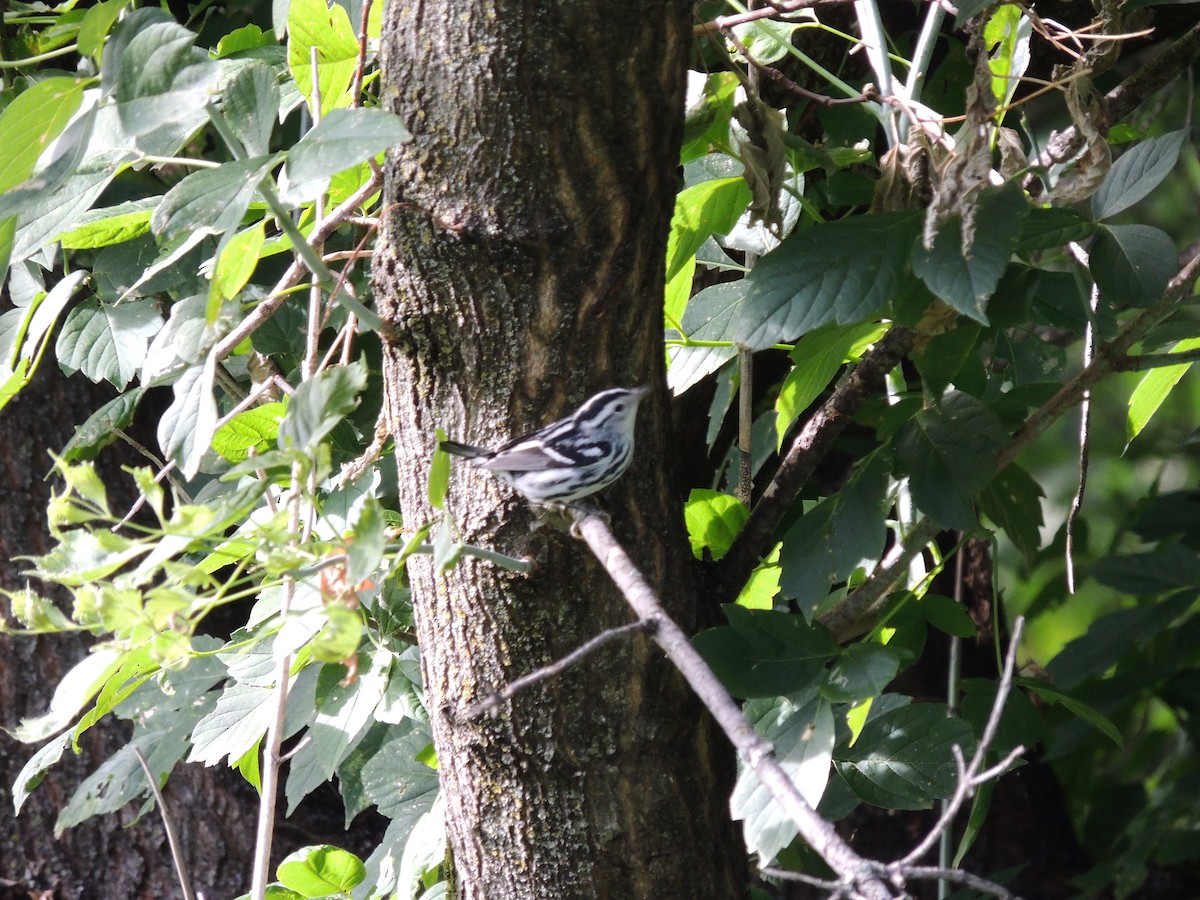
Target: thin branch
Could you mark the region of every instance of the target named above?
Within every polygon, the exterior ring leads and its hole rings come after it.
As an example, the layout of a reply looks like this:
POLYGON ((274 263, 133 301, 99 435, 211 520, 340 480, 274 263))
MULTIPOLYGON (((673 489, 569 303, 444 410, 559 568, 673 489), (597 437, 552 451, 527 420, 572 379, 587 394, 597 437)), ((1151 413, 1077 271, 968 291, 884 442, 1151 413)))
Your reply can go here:
POLYGON ((1200 348, 1176 353, 1153 353, 1133 355, 1127 355, 1114 361, 1112 370, 1121 372, 1130 371, 1138 371, 1182 365, 1186 365, 1200 361, 1200 348))
MULTIPOLYGON (((1089 439, 1091 420, 1091 389, 1086 389, 1080 397, 1079 448, 1077 486, 1070 505, 1065 525, 1064 551, 1067 592, 1071 595, 1075 595, 1075 571, 1074 558, 1076 526, 1086 491, 1089 459, 1089 439)), ((1091 288, 1088 309, 1088 317, 1085 329, 1082 363, 1085 368, 1094 362, 1096 347, 1096 337, 1095 320, 1099 303, 1099 287, 1094 282, 1091 288)), ((1089 256, 1076 242, 1070 242, 1069 251, 1084 272, 1089 270, 1089 256)))
POLYGON ((726 35, 737 51, 753 69, 764 75, 784 89, 802 98, 826 107, 866 103, 874 99, 882 99, 876 91, 870 89, 851 97, 837 98, 815 92, 803 87, 790 79, 779 70, 756 59, 731 30, 726 35))
MULTIPOLYGON (((1172 45, 1139 67, 1130 77, 1106 94, 1104 99, 1107 106, 1110 121, 1116 122, 1125 118, 1144 100, 1190 68, 1200 52, 1200 24, 1197 24, 1172 45)), ((1071 159, 1082 145, 1083 138, 1073 126, 1051 136, 1045 149, 1038 158, 1038 164, 1045 167, 1071 159)))
POLYGON ((727 30, 742 24, 773 17, 802 9, 826 6, 848 5, 855 0, 786 0, 786 2, 776 2, 747 12, 719 17, 711 21, 697 25, 694 29, 695 36, 727 30))
POLYGON ((937 880, 946 881, 967 886, 979 891, 989 894, 1001 900, 1020 900, 1019 896, 1013 893, 1003 886, 991 881, 961 870, 927 866, 920 867, 910 867, 904 871, 907 878, 921 880, 937 880))
POLYGON ((708 709, 747 765, 767 788, 797 827, 801 836, 838 874, 869 900, 884 900, 893 896, 883 879, 873 871, 870 863, 855 853, 803 797, 775 758, 772 745, 759 735, 680 628, 664 611, 655 593, 612 534, 606 522, 594 513, 576 511, 572 531, 582 538, 605 569, 640 620, 654 623, 653 637, 708 709))
POLYGON ((923 551, 938 533, 939 527, 926 516, 918 522, 904 539, 903 543, 894 547, 876 572, 834 607, 818 618, 840 643, 868 631, 887 601, 885 596, 909 568, 915 557, 923 551))
POLYGON ((1144 336, 1156 324, 1176 309, 1180 300, 1190 294, 1200 272, 1200 253, 1190 259, 1171 280, 1163 297, 1157 304, 1145 310, 1124 326, 1114 339, 1100 348, 1093 363, 1082 370, 1030 416, 1008 445, 997 454, 997 472, 1009 464, 1067 410, 1078 403, 1083 393, 1113 371, 1117 371, 1129 348, 1144 336))
POLYGON ((607 629, 590 639, 563 657, 514 680, 498 692, 494 692, 464 711, 463 716, 469 719, 487 713, 493 716, 497 715, 501 704, 511 699, 530 687, 560 674, 567 669, 577 664, 589 655, 613 640, 637 633, 652 631, 655 626, 652 621, 640 620, 623 626, 607 629))
POLYGON ((950 827, 962 806, 974 793, 975 789, 997 774, 1002 774, 1025 749, 1017 746, 1005 757, 1002 766, 983 771, 983 766, 987 753, 995 739, 1006 702, 1012 687, 1017 652, 1024 625, 1024 617, 1018 617, 1014 624, 1002 673, 989 717, 970 764, 961 769, 962 751, 955 746, 956 761, 960 768, 956 790, 933 829, 904 857, 888 866, 889 870, 908 874, 908 869, 925 855, 938 841, 943 833, 950 827))
POLYGON ((808 421, 792 443, 779 468, 729 551, 714 568, 714 578, 724 594, 734 596, 773 543, 776 530, 820 461, 863 404, 874 395, 877 384, 912 348, 914 340, 913 332, 900 326, 893 326, 844 380, 808 421))
POLYGON ((149 786, 157 804, 165 828, 172 859, 180 885, 184 900, 194 900, 195 896, 192 888, 186 863, 182 853, 181 845, 175 827, 156 777, 150 768, 147 761, 136 743, 131 742, 130 746, 145 774, 149 786))

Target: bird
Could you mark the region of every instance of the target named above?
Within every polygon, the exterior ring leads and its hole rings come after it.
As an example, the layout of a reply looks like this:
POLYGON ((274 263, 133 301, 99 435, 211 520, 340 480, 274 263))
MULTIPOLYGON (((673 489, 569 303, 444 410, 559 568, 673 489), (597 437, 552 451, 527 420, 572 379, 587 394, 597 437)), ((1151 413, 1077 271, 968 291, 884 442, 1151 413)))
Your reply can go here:
POLYGON ((636 415, 641 401, 651 390, 647 385, 631 388, 608 388, 592 396, 571 414, 527 435, 517 438, 494 450, 449 440, 439 441, 439 448, 447 453, 467 459, 474 466, 488 470, 536 505, 568 505, 598 492, 612 484, 626 471, 633 456, 636 415))

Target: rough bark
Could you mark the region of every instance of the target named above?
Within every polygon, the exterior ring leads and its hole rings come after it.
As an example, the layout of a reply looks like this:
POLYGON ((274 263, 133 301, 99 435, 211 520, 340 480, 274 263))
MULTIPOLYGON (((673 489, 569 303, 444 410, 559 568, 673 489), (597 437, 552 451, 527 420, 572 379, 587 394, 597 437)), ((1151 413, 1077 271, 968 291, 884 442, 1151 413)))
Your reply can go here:
MULTIPOLYGON (((678 497, 663 469, 669 457, 661 336, 663 259, 676 175, 691 7, 677 0, 632 4, 598 0, 540 0, 523 4, 391 4, 384 33, 384 98, 415 135, 388 159, 387 212, 375 264, 376 295, 387 324, 384 371, 391 427, 395 432, 403 518, 412 528, 434 517, 424 486, 437 425, 457 439, 492 445, 564 414, 597 389, 651 383, 659 392, 642 404, 634 466, 604 501, 617 532, 685 628, 696 620, 678 497)), ((552 526, 530 531, 532 515, 508 488, 477 470, 457 469, 448 508, 468 541, 536 560, 534 573, 523 577, 471 558, 442 574, 423 556, 408 567, 460 896, 493 900, 512 897, 737 897, 745 894, 744 852, 727 814, 732 754, 677 675, 643 636, 611 643, 565 676, 517 697, 494 719, 464 722, 457 713, 499 685, 559 656, 602 629, 630 621, 624 603, 582 546, 552 526)))

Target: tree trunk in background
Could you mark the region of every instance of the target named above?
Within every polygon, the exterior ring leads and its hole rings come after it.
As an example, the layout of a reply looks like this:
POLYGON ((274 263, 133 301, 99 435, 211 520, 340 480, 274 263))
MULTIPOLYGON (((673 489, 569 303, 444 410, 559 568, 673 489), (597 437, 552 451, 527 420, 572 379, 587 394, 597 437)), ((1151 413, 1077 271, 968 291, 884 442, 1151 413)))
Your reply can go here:
MULTIPOLYGON (((638 4, 577 0, 498 5, 477 3, 390 4, 383 36, 384 104, 401 115, 415 137, 389 158, 385 221, 373 271, 378 304, 388 323, 384 367, 390 422, 396 436, 402 513, 409 529, 435 518, 425 487, 437 426, 459 440, 492 445, 558 417, 601 388, 649 383, 657 392, 642 404, 634 466, 601 503, 612 514, 613 528, 686 629, 696 621, 679 495, 670 484, 662 335, 663 258, 675 187, 691 4, 677 0, 638 4)), ((533 532, 528 507, 488 474, 459 465, 447 504, 466 541, 537 562, 526 577, 467 556, 449 572, 437 573, 428 557, 414 558, 409 569, 459 896, 492 900, 514 897, 733 898, 746 895, 744 848, 727 817, 733 754, 670 665, 645 637, 610 644, 571 671, 519 696, 494 719, 463 721, 458 712, 512 679, 560 656, 603 629, 631 621, 631 613, 582 544, 549 525, 533 532)))
MULTIPOLYGON (((80 781, 128 741, 128 723, 109 718, 88 731, 79 758, 68 751, 26 801, 19 817, 14 817, 11 788, 15 778, 38 746, 21 744, 0 731, 0 833, 4 840, 0 861, 0 900, 46 896, 62 900, 124 900, 180 896, 162 823, 156 809, 130 827, 139 805, 132 804, 117 815, 93 818, 54 839, 54 821, 80 781)), ((16 557, 47 552, 51 547, 44 515, 52 483, 44 479, 52 464, 47 449, 63 447, 77 425, 105 400, 104 390, 81 379, 66 380, 48 360, 30 386, 4 411, 0 427, 0 480, 4 513, 0 518, 0 585, 11 590, 24 586, 23 565, 16 557)), ((237 895, 248 885, 254 834, 254 791, 229 771, 190 766, 178 768, 164 791, 181 838, 195 888, 214 900, 237 895)), ((87 651, 92 639, 51 636, 35 638, 0 635, 0 727, 13 728, 24 717, 45 713, 57 682, 87 651)), ((130 484, 113 454, 99 469, 117 505, 122 494, 117 485, 130 484)))

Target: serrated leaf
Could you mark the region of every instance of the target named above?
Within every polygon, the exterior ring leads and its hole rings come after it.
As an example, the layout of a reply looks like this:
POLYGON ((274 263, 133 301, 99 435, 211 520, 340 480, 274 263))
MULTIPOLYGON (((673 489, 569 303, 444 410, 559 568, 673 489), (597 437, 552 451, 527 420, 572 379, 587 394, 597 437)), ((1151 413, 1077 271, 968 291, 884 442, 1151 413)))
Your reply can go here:
MULTIPOLYGON (((680 326, 688 337, 697 341, 731 341, 733 323, 744 294, 745 286, 743 281, 739 280, 710 286, 701 290, 688 301, 680 326)), ((736 347, 731 346, 699 347, 678 346, 669 348, 670 366, 668 373, 668 385, 674 394, 679 395, 719 369, 737 354, 736 347)), ((681 276, 688 274, 690 266, 686 265, 680 272, 681 276)), ((691 276, 687 275, 687 283, 690 289, 691 276)))
POLYGON ((1187 130, 1180 130, 1145 140, 1123 153, 1113 164, 1099 188, 1092 198, 1092 212, 1097 221, 1106 219, 1134 205, 1156 188, 1173 169, 1188 135, 1187 130))
POLYGON ((325 191, 332 175, 373 157, 393 146, 411 139, 411 135, 397 116, 380 109, 355 108, 330 110, 314 128, 288 150, 284 171, 286 178, 286 189, 281 187, 280 197, 287 202, 296 204, 316 197, 325 191))
POLYGON ((725 234, 731 229, 749 204, 751 197, 749 189, 741 176, 707 180, 681 191, 677 196, 668 239, 666 277, 669 282, 712 234, 725 234))
POLYGON ((833 703, 857 703, 881 695, 899 671, 901 660, 897 651, 887 646, 871 643, 857 643, 846 647, 836 659, 825 682, 821 687, 821 696, 833 703))
POLYGON ((940 407, 924 409, 902 426, 895 439, 895 459, 898 472, 907 475, 918 507, 942 527, 970 531, 977 526, 974 504, 976 495, 990 483, 995 471, 995 453, 1007 438, 998 417, 979 400, 962 392, 950 392, 940 407))
POLYGON ((964 317, 959 317, 948 330, 931 338, 921 352, 913 354, 913 360, 931 396, 940 396, 948 385, 963 371, 964 366, 971 357, 982 329, 980 323, 964 317))
POLYGON ((987 325, 986 304, 995 290, 1015 248, 1022 219, 1029 213, 1029 205, 1018 184, 1012 183, 998 190, 987 190, 979 199, 969 248, 965 247, 962 218, 956 217, 943 224, 936 236, 932 250, 919 245, 914 250, 912 260, 913 270, 937 296, 961 313, 987 325))
POLYGON ((322 845, 298 849, 284 859, 277 868, 277 877, 284 886, 307 898, 316 898, 349 892, 363 880, 365 873, 363 863, 353 854, 330 845, 322 845))
POLYGON ((708 550, 713 560, 720 560, 730 547, 749 515, 749 511, 736 497, 716 491, 701 489, 692 489, 685 505, 685 520, 692 551, 697 559, 704 559, 704 550, 708 550))
POLYGON ((795 692, 815 683, 827 660, 838 652, 836 643, 822 627, 809 624, 801 615, 765 610, 748 610, 729 603, 723 607, 731 625, 700 632, 692 642, 732 694, 743 698, 772 697, 795 692))
MULTIPOLYGON (((95 249, 132 240, 150 231, 150 220, 153 213, 153 205, 145 205, 143 201, 135 201, 95 212, 108 214, 101 218, 86 222, 88 216, 83 217, 84 224, 60 235, 58 239, 64 249, 95 249)), ((159 198, 153 199, 156 206, 159 198)))
MULTIPOLYGON (((836 731, 833 714, 828 702, 817 697, 800 706, 786 698, 777 698, 770 701, 748 704, 746 712, 757 731, 773 745, 777 761, 808 803, 815 807, 820 801, 828 781, 836 731)), ((735 820, 742 820, 747 848, 757 853, 763 862, 771 860, 795 838, 798 828, 749 766, 741 770, 730 800, 731 814, 735 820)))
POLYGON ((1079 241, 1088 237, 1096 231, 1097 225, 1073 209, 1060 207, 1049 207, 1045 208, 1033 208, 1021 222, 1020 232, 1017 243, 1017 249, 1021 251, 1047 250, 1060 247, 1072 241, 1079 241))
POLYGON ((280 92, 276 76, 273 70, 264 63, 254 60, 238 70, 223 91, 223 106, 226 119, 249 156, 266 156, 270 150, 270 138, 279 113, 280 92))
POLYGON ((212 449, 229 462, 241 462, 248 458, 252 449, 259 451, 268 449, 275 441, 286 407, 283 402, 268 402, 241 412, 219 428, 213 435, 212 449))
POLYGON ((261 221, 246 229, 227 236, 212 273, 211 296, 207 319, 214 320, 223 300, 234 299, 246 284, 257 267, 265 239, 265 223, 261 221))
POLYGON ((887 325, 869 321, 844 326, 828 325, 807 334, 798 341, 790 354, 793 365, 779 391, 775 406, 777 414, 776 427, 778 449, 794 421, 825 389, 846 361, 857 356, 887 331, 887 325))
POLYGON ((145 135, 171 123, 190 118, 197 108, 203 108, 221 73, 218 64, 193 44, 197 35, 175 22, 167 11, 153 7, 133 10, 117 26, 105 47, 101 67, 101 84, 104 91, 115 95, 120 123, 126 133, 133 136, 145 135))
POLYGON ((81 55, 94 57, 98 60, 106 38, 110 30, 115 23, 122 9, 129 5, 132 0, 104 0, 87 10, 80 24, 77 41, 78 51, 81 55))
POLYGON ((185 477, 192 478, 197 474, 204 454, 210 449, 217 422, 217 408, 213 390, 216 360, 211 352, 203 363, 191 366, 183 372, 173 386, 174 400, 160 418, 157 433, 160 446, 167 457, 176 461, 185 477))
POLYGON ((279 431, 279 443, 281 447, 290 447, 310 452, 344 417, 358 406, 360 394, 367 385, 367 372, 365 363, 360 360, 350 365, 331 368, 302 383, 291 399, 279 431))
POLYGON ((227 162, 216 168, 202 169, 189 175, 176 185, 162 198, 151 219, 152 230, 167 241, 185 235, 222 234, 237 228, 256 190, 275 162, 273 157, 255 157, 227 162))
POLYGON ((41 154, 64 129, 80 106, 83 96, 83 85, 72 78, 56 77, 42 80, 16 96, 0 113, 0 194, 26 180, 32 172, 41 154))
POLYGON ((832 584, 846 579, 865 561, 875 561, 882 553, 886 537, 884 514, 890 461, 885 453, 878 453, 867 460, 844 487, 809 510, 785 534, 780 556, 782 568, 780 585, 783 595, 796 599, 802 612, 811 617, 825 598, 832 584))
MULTIPOLYGON (((1130 395, 1126 420, 1126 448, 1142 431, 1174 388, 1191 367, 1190 362, 1174 366, 1165 366, 1151 370, 1142 377, 1130 395)), ((1179 353, 1200 348, 1200 338, 1189 338, 1176 343, 1168 352, 1179 353)))
POLYGON ((48 712, 40 716, 23 720, 20 725, 8 731, 12 736, 23 743, 34 743, 42 741, 66 729, 84 707, 101 689, 113 672, 118 669, 124 656, 123 652, 114 647, 100 647, 86 656, 67 671, 58 682, 51 700, 48 712))
POLYGON ((1104 297, 1112 304, 1142 307, 1152 305, 1161 298, 1178 265, 1178 254, 1170 237, 1161 229, 1144 225, 1106 225, 1101 228, 1089 251, 1090 268, 1096 283, 1104 297))
POLYGON ((871 804, 886 809, 927 809, 936 801, 952 795, 957 781, 951 748, 958 744, 968 758, 974 742, 969 725, 960 719, 948 717, 943 704, 922 703, 896 708, 868 721, 855 745, 835 750, 834 759, 837 770, 858 797, 871 804))
POLYGON ((943 632, 959 638, 974 638, 978 633, 979 629, 964 606, 948 597, 934 594, 926 594, 917 604, 918 609, 928 623, 943 632))
POLYGON ((348 544, 347 579, 351 585, 357 585, 379 568, 388 540, 387 531, 388 523, 382 506, 374 497, 368 496, 364 500, 353 528, 352 537, 348 544))
POLYGON ((123 388, 132 380, 145 357, 149 341, 162 327, 163 321, 152 300, 143 299, 120 303, 103 303, 95 297, 90 297, 75 306, 67 316, 57 342, 56 351, 61 367, 68 373, 81 372, 95 383, 105 379, 119 389, 123 388))
POLYGON ((313 103, 313 78, 311 50, 317 49, 317 70, 320 95, 320 111, 322 116, 335 108, 348 105, 350 101, 349 91, 357 64, 358 40, 345 8, 335 2, 330 8, 324 0, 292 0, 287 7, 288 65, 297 87, 312 109, 313 103))
POLYGON ((1004 530, 1017 549, 1030 561, 1041 546, 1041 528, 1044 522, 1040 502, 1045 495, 1040 485, 1022 468, 1013 462, 994 477, 987 487, 978 497, 979 509, 1004 530))
POLYGON ((757 350, 781 341, 791 341, 829 322, 846 323, 860 321, 880 312, 888 303, 904 271, 920 222, 915 214, 905 212, 874 215, 823 223, 793 234, 775 250, 763 257, 745 280, 746 295, 734 329, 738 340, 757 350))

